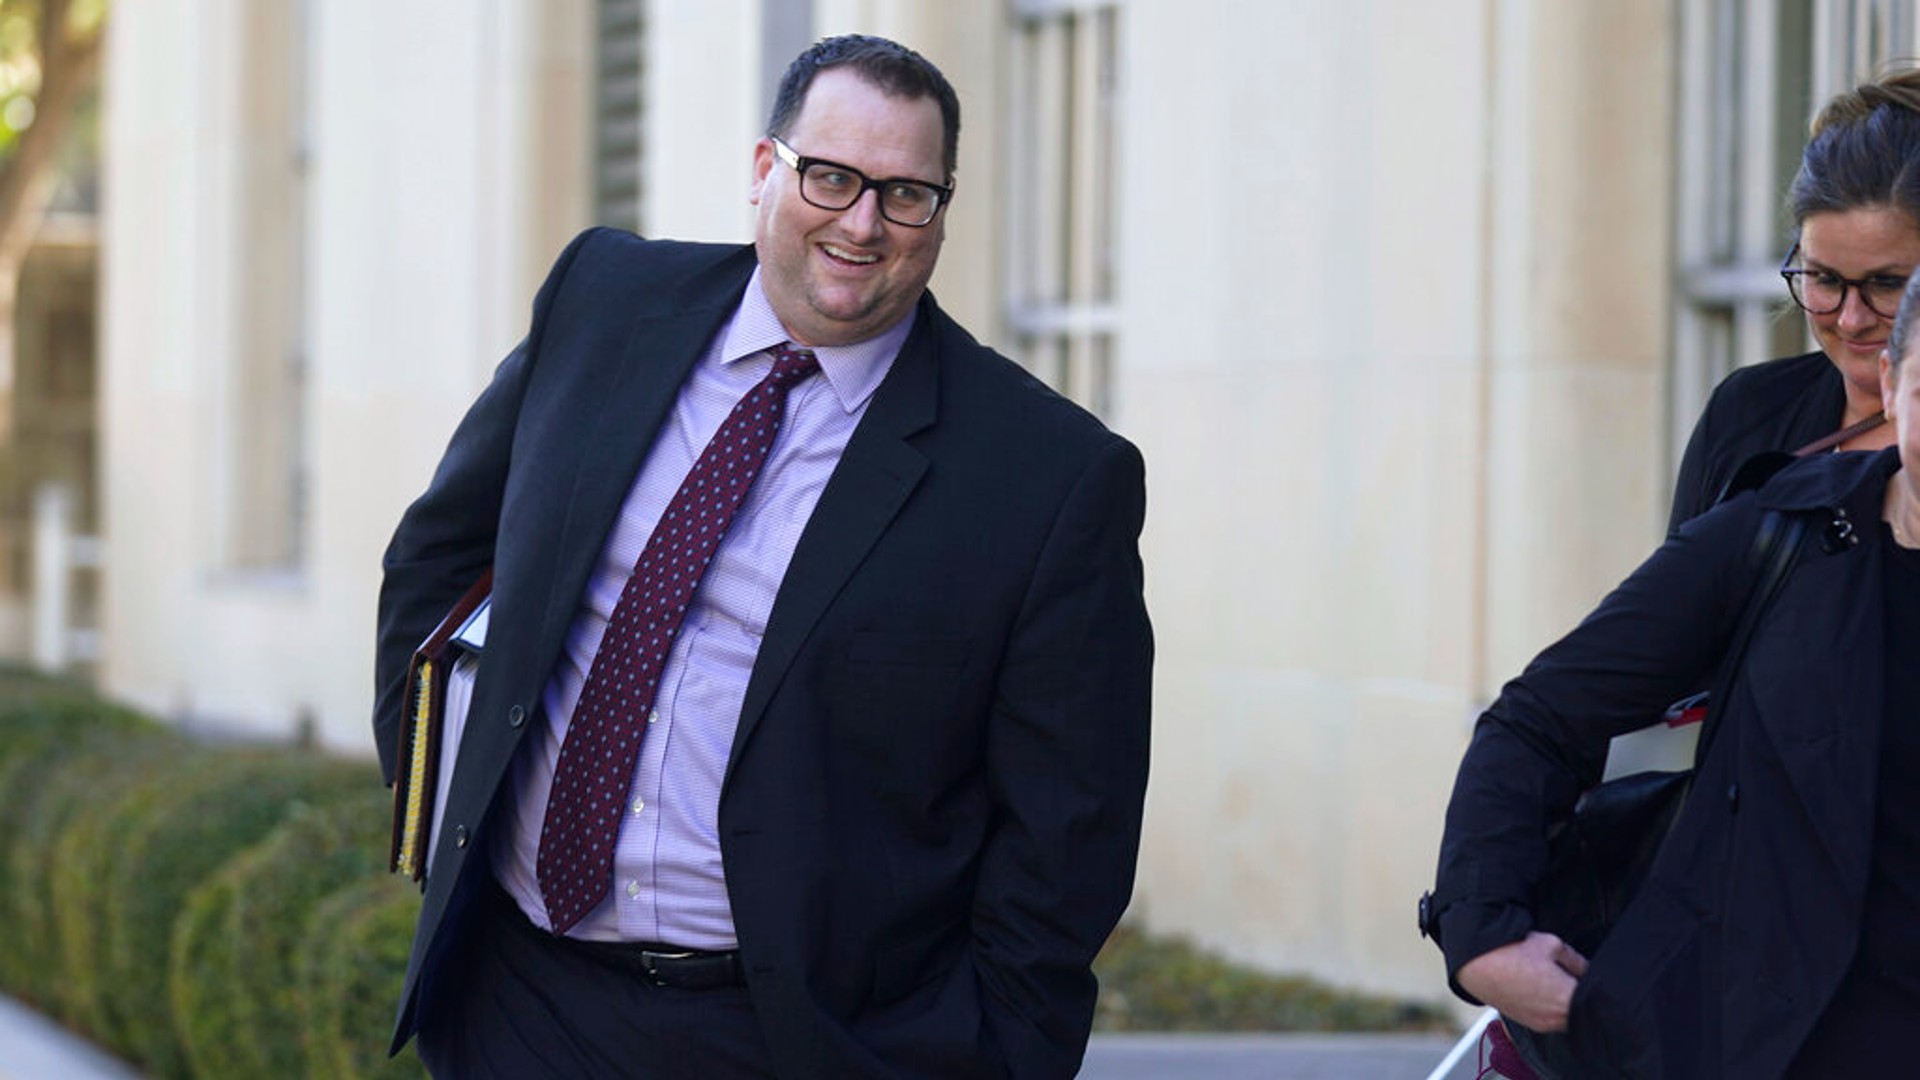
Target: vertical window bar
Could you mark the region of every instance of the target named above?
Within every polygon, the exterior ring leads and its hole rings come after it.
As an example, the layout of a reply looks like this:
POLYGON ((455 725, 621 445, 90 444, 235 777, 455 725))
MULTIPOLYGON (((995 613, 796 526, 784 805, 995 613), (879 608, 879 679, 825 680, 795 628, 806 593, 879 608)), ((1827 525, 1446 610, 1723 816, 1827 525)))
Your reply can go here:
POLYGON ((309 191, 313 154, 309 43, 313 41, 311 0, 295 0, 290 27, 292 38, 288 48, 291 55, 290 122, 292 134, 289 167, 293 189, 291 204, 293 221, 288 248, 288 339, 285 344, 288 390, 285 403, 291 443, 286 463, 289 497, 286 557, 295 567, 305 563, 311 514, 312 462, 307 416, 310 396, 310 336, 306 270, 309 241, 309 191))
POLYGON ((1007 316, 1016 355, 1041 378, 1098 413, 1111 411, 1117 266, 1115 218, 1119 77, 1119 11, 1113 0, 1020 0, 1015 5, 1011 39, 1009 145, 1007 316))
MULTIPOLYGON (((1003 247, 1004 306, 1018 342, 1018 324, 1023 306, 1034 293, 1032 261, 1028 254, 1035 231, 1035 209, 1032 194, 1036 178, 1036 149, 1039 145, 1037 110, 1032 107, 1037 95, 1037 53, 1032 25, 1020 20, 1012 33, 1009 70, 1009 116, 1005 125, 1010 139, 1006 157, 1006 183, 1003 200, 1009 230, 1008 241, 1003 247)), ((1031 366, 1023 352, 1019 359, 1031 366)), ((1015 349, 1024 350, 1024 342, 1015 349)))
POLYGON ((1119 22, 1117 9, 1106 8, 1095 15, 1098 34, 1096 94, 1097 100, 1095 135, 1098 145, 1090 187, 1094 208, 1092 224, 1097 243, 1097 262, 1091 297, 1098 302, 1109 303, 1115 299, 1118 262, 1116 219, 1120 165, 1118 149, 1119 81, 1118 74, 1120 59, 1119 22))
MULTIPOLYGON (((1732 178, 1737 204, 1736 262, 1758 268, 1772 261, 1778 246, 1777 209, 1781 189, 1774 150, 1777 74, 1779 69, 1778 0, 1747 0, 1740 6, 1743 16, 1739 86, 1739 151, 1737 175, 1732 178)), ((1733 361, 1738 365, 1772 358, 1772 294, 1742 295, 1734 300, 1733 361)))
POLYGON ((597 0, 594 155, 594 216, 597 223, 640 232, 643 195, 640 164, 643 148, 644 0, 597 0))
MULTIPOLYGON (((1068 303, 1079 309, 1098 301, 1096 280, 1101 240, 1099 232, 1102 137, 1100 82, 1102 78, 1103 27, 1099 11, 1074 16, 1073 60, 1071 90, 1073 185, 1069 191, 1070 239, 1067 288, 1068 303)), ((1090 405, 1102 387, 1096 372, 1096 341, 1103 333, 1090 325, 1075 327, 1070 338, 1070 382, 1076 397, 1090 405)))
MULTIPOLYGON (((1034 145, 1036 170, 1029 193, 1034 202, 1031 293, 1024 299, 1045 309, 1057 309, 1067 301, 1063 288, 1067 222, 1064 212, 1067 196, 1069 157, 1067 149, 1069 93, 1066 69, 1071 41, 1071 28, 1067 18, 1038 19, 1034 27, 1036 92, 1033 106, 1039 137, 1034 145)), ((1035 372, 1071 397, 1074 388, 1068 383, 1063 354, 1056 347, 1043 350, 1043 364, 1035 372)))

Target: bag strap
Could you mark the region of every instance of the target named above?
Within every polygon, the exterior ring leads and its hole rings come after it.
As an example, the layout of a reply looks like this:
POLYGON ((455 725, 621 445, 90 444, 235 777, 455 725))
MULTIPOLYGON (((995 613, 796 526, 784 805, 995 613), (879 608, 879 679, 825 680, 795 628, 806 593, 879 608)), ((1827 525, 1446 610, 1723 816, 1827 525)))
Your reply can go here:
POLYGON ((1778 472, 1798 459, 1814 455, 1837 446, 1886 422, 1885 413, 1876 413, 1862 420, 1816 439, 1793 451, 1771 450, 1754 453, 1743 459, 1724 483, 1714 499, 1714 506, 1729 500, 1736 494, 1761 487, 1778 472))
POLYGON ((1883 412, 1877 412, 1807 444, 1792 452, 1792 457, 1806 457, 1829 449, 1876 428, 1886 422, 1888 416, 1883 412))
MULTIPOLYGON (((1723 706, 1729 700, 1733 680, 1743 662, 1747 646, 1766 609, 1782 587, 1794 563, 1806 531, 1807 513, 1770 509, 1763 512, 1755 533, 1749 561, 1759 572, 1721 666, 1710 700, 1723 706)), ((1696 772, 1705 759, 1714 736, 1722 724, 1710 715, 1703 725, 1695 753, 1696 772)))

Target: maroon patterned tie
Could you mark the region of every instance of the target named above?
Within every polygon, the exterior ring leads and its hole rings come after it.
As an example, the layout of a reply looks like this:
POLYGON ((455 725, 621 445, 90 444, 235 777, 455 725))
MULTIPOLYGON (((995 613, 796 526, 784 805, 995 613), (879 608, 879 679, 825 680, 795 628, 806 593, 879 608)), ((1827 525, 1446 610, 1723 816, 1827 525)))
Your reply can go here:
POLYGON ((651 534, 614 609, 574 711, 557 762, 538 847, 537 878, 555 934, 563 934, 598 904, 611 885, 613 850, 642 737, 664 666, 688 605, 718 545, 767 456, 782 419, 789 389, 819 369, 813 352, 781 346, 770 350, 777 360, 771 372, 741 399, 695 462, 651 534))

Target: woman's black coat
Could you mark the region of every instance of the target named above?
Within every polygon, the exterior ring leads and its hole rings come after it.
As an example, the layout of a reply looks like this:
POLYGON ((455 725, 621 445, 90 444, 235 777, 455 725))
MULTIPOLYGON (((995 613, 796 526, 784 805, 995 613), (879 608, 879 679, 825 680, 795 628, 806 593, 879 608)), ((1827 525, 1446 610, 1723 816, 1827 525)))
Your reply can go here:
POLYGON ((1669 522, 1669 535, 1677 532, 1680 524, 1712 508, 1741 464, 1756 454, 1771 451, 1792 451, 1839 429, 1847 403, 1845 384, 1838 370, 1823 351, 1737 368, 1716 386, 1689 439, 1679 468, 1669 522))
POLYGON ((1751 541, 1763 508, 1814 513, 1798 562, 1755 632, 1745 662, 1708 722, 1724 725, 1645 887, 1593 958, 1574 995, 1568 1034, 1595 1077, 1762 1079, 1782 1075, 1848 968, 1855 946, 1868 876, 1885 680, 1882 497, 1899 458, 1889 451, 1827 455, 1796 463, 1768 484, 1684 525, 1569 635, 1542 653, 1481 717, 1459 772, 1448 814, 1434 902, 1450 979, 1466 961, 1530 931, 1529 896, 1546 857, 1545 823, 1565 816, 1579 792, 1600 779, 1608 738, 1656 720, 1666 703, 1711 679, 1753 581, 1751 541))

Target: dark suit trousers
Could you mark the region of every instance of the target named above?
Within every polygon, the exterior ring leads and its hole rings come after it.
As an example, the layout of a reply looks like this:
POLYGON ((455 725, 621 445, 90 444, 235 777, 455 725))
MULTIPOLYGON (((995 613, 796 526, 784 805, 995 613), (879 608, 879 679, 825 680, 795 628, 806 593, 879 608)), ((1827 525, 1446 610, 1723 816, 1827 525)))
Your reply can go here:
POLYGON ((663 987, 555 943, 546 932, 530 924, 506 895, 490 883, 459 956, 450 959, 432 992, 418 1035, 418 1054, 434 1077, 444 1080, 510 1080, 632 1078, 643 1080, 724 1080, 772 1077, 770 1060, 746 987, 688 990, 663 987))

